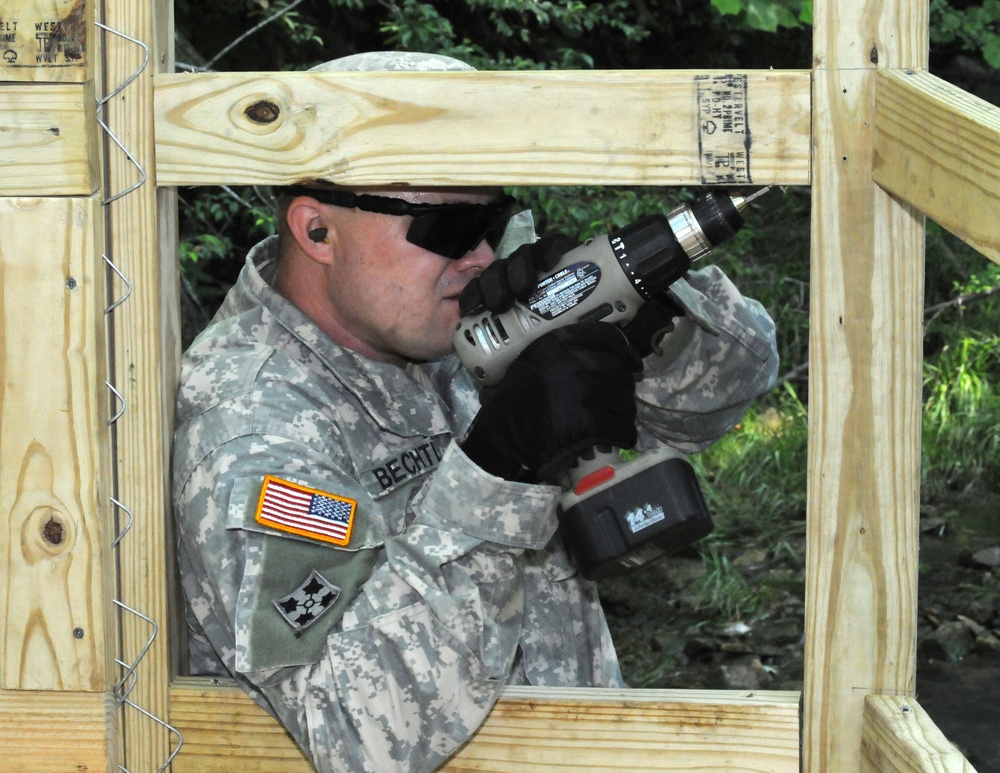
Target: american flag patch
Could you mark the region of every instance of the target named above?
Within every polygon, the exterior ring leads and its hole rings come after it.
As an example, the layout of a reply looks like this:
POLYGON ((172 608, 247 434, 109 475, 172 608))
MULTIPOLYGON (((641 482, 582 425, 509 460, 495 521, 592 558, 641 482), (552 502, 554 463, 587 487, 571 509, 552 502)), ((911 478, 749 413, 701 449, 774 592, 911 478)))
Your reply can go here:
POLYGON ((283 531, 343 546, 349 543, 357 502, 351 499, 312 489, 269 475, 264 480, 255 518, 258 523, 283 531))

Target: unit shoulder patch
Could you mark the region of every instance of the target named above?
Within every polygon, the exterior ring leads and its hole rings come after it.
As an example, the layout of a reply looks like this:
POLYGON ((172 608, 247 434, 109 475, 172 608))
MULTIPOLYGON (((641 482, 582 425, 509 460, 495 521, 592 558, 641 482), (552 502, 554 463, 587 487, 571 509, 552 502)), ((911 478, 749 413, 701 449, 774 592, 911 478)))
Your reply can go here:
POLYGON ((350 540, 357 504, 356 500, 303 486, 268 474, 264 479, 255 517, 257 523, 282 531, 346 547, 350 540))
POLYGON ((272 602, 283 619, 295 630, 297 635, 309 628, 336 603, 341 594, 341 589, 330 582, 314 569, 300 585, 300 586, 286 596, 276 599, 272 602))

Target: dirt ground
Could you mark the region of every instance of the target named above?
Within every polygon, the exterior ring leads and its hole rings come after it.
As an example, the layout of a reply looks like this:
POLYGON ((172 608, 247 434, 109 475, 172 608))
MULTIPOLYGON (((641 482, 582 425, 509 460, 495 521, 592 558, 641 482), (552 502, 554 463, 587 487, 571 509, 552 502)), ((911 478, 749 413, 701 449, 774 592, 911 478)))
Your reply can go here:
MULTIPOLYGON (((753 615, 725 615, 698 609, 694 589, 706 586, 706 564, 694 550, 655 562, 625 577, 601 581, 601 594, 627 682, 634 687, 660 688, 801 690, 803 677, 804 629, 804 569, 787 549, 777 556, 765 546, 750 546, 731 560, 750 588, 758 590, 763 600, 753 615)), ((995 702, 1000 695, 1000 495, 988 491, 956 495, 951 501, 922 507, 918 620, 917 701, 980 773, 1000 772, 1000 739, 995 702)), ((804 539, 792 544, 797 556, 804 556, 804 539)))

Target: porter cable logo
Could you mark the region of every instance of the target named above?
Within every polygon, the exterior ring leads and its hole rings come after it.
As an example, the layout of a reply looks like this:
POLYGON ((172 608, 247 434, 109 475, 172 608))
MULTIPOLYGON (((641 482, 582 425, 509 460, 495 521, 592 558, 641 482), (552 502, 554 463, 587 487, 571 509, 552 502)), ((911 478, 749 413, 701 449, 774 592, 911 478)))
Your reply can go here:
POLYGON ((551 320, 575 307, 590 295, 596 288, 600 280, 600 268, 597 264, 588 262, 578 262, 570 265, 539 282, 537 289, 528 300, 528 306, 533 312, 547 320, 551 320))
POLYGON ((662 507, 646 503, 646 504, 627 513, 625 517, 631 532, 634 534, 648 527, 665 519, 665 515, 662 507))

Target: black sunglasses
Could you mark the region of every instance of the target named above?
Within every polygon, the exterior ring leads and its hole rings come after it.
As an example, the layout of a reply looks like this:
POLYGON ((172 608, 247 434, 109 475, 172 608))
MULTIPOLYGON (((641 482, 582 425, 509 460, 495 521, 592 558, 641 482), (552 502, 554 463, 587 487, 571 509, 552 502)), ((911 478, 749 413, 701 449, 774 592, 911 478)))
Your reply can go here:
POLYGON ((329 205, 388 215, 414 217, 405 235, 408 241, 424 249, 450 259, 457 260, 476 248, 484 239, 494 250, 498 246, 512 214, 515 199, 509 195, 485 204, 461 203, 427 204, 410 202, 396 198, 366 194, 356 194, 351 191, 301 186, 282 187, 282 193, 295 197, 308 196, 329 205))

